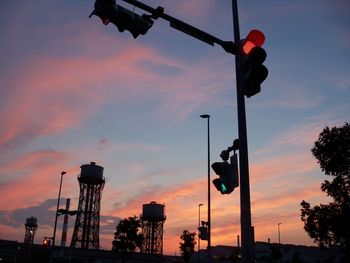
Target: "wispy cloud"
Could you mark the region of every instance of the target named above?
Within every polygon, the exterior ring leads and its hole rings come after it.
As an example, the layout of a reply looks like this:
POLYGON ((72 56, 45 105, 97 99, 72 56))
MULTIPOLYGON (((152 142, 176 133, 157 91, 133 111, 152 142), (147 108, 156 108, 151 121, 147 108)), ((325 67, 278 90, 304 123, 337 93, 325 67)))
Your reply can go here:
POLYGON ((271 153, 278 153, 280 156, 280 152, 282 149, 286 149, 290 152, 295 152, 297 149, 302 151, 311 155, 310 151, 313 146, 314 142, 317 140, 319 135, 326 126, 330 127, 335 126, 343 125, 348 119, 348 112, 350 108, 350 104, 343 104, 345 105, 338 106, 324 112, 319 113, 319 114, 306 117, 301 121, 288 129, 277 134, 273 139, 266 147, 256 150, 254 153, 255 156, 271 153))
POLYGON ((39 203, 49 195, 51 191, 57 190, 56 181, 54 183, 53 180, 55 175, 59 174, 62 168, 62 164, 67 158, 64 154, 53 150, 45 150, 43 151, 33 152, 20 157, 17 160, 1 165, 1 177, 2 183, 0 186, 0 190, 3 197, 0 201, 0 207, 5 210, 10 210, 14 208, 20 208, 39 203), (14 177, 9 175, 15 175, 14 177))

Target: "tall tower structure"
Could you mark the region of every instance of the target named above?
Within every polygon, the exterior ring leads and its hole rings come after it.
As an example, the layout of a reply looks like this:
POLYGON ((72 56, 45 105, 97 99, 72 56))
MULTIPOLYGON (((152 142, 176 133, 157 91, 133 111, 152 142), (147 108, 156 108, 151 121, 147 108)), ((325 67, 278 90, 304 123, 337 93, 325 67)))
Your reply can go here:
POLYGON ((24 243, 34 244, 34 239, 35 233, 37 229, 38 225, 37 224, 37 220, 35 217, 31 217, 26 219, 25 228, 25 232, 24 243))
POLYGON ((89 163, 91 164, 81 165, 81 173, 78 177, 78 181, 80 186, 80 193, 78 206, 76 219, 71 242, 71 247, 89 249, 99 249, 99 232, 100 210, 100 205, 102 192, 105 182, 103 175, 103 167, 97 165, 93 162, 89 163))
POLYGON ((153 201, 148 204, 143 204, 143 212, 141 216, 142 232, 144 238, 141 249, 141 252, 145 253, 154 254, 163 254, 163 226, 166 219, 164 209, 165 211, 165 206, 161 204, 157 204, 157 203, 153 201))

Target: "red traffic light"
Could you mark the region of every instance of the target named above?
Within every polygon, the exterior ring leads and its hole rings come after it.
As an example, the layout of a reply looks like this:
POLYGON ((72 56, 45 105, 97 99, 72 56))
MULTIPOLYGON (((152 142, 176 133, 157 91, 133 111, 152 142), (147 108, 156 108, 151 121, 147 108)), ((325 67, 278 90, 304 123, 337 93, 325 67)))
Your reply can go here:
POLYGON ((253 30, 252 29, 244 40, 242 48, 244 53, 247 54, 255 47, 260 47, 264 44, 265 40, 265 35, 261 31, 254 29, 253 30))
POLYGON ((115 4, 115 0, 96 0, 95 3, 93 12, 89 16, 95 15, 99 17, 104 25, 111 23, 115 24, 119 31, 122 32, 125 30, 129 31, 136 39, 140 34, 145 35, 152 26, 153 22, 150 15, 139 15, 119 5, 115 4))

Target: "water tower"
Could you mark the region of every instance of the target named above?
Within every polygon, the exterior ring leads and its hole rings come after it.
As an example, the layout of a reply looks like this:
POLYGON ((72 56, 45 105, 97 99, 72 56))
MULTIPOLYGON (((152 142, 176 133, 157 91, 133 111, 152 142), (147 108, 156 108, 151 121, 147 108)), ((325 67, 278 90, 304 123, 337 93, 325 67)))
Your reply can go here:
POLYGON ((103 175, 103 167, 97 165, 93 162, 89 163, 91 164, 81 165, 81 173, 78 177, 78 181, 80 186, 80 193, 78 206, 76 219, 71 242, 71 247, 89 249, 99 249, 100 204, 102 192, 105 182, 103 175))
POLYGON ((163 226, 166 218, 164 212, 165 206, 161 204, 157 204, 157 203, 153 201, 148 204, 143 204, 143 211, 141 216, 142 232, 144 238, 141 249, 141 252, 145 253, 154 254, 163 254, 163 226))
POLYGON ((37 229, 38 225, 37 224, 37 220, 35 217, 31 217, 26 219, 25 228, 25 232, 24 243, 34 244, 34 239, 35 233, 37 229))

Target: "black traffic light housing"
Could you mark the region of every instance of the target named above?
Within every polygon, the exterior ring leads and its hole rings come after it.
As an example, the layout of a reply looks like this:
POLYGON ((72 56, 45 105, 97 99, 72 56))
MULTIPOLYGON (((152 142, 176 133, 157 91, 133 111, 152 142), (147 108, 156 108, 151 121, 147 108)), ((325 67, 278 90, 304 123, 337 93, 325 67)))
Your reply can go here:
POLYGON ((203 240, 208 240, 208 227, 206 226, 200 226, 199 228, 198 226, 199 233, 199 235, 198 233, 200 239, 203 240))
POLYGON ((229 153, 227 151, 223 151, 221 155, 225 161, 221 162, 216 162, 211 165, 211 166, 214 171, 214 172, 220 177, 213 180, 213 183, 216 189, 222 194, 228 194, 232 193, 235 188, 239 186, 238 177, 238 168, 237 155, 235 152, 234 155, 230 157, 230 164, 227 160, 228 158, 227 154, 229 153))
POLYGON ((260 92, 261 90, 261 83, 267 78, 268 74, 268 70, 263 64, 267 56, 266 51, 262 48, 257 46, 252 48, 249 53, 243 56, 242 62, 243 84, 243 92, 248 98, 260 92))
POLYGON ((249 98, 249 97, 253 96, 261 91, 261 83, 267 78, 268 74, 268 70, 263 64, 267 56, 266 52, 262 47, 265 41, 265 36, 263 32, 256 29, 252 29, 248 34, 246 38, 240 41, 241 45, 241 49, 239 53, 240 59, 240 71, 242 79, 242 87, 243 94, 249 98))
POLYGON ((152 26, 154 21, 151 18, 151 16, 143 14, 141 16, 115 3, 115 0, 96 0, 95 3, 93 12, 89 16, 95 15, 99 17, 104 25, 106 25, 110 22, 116 25, 116 26, 120 32, 127 30, 136 38, 140 35, 145 35, 152 26))

